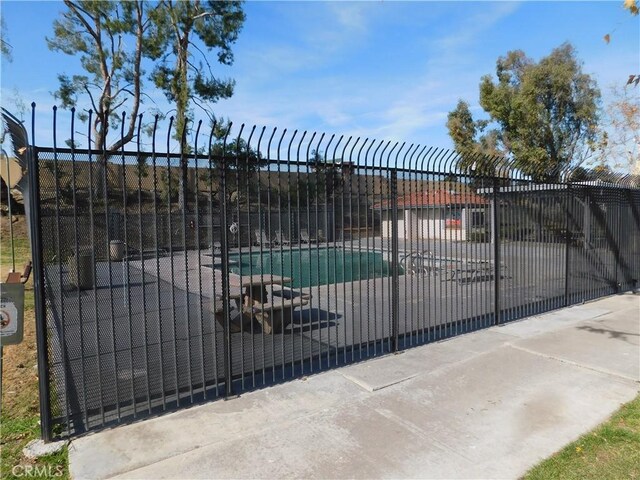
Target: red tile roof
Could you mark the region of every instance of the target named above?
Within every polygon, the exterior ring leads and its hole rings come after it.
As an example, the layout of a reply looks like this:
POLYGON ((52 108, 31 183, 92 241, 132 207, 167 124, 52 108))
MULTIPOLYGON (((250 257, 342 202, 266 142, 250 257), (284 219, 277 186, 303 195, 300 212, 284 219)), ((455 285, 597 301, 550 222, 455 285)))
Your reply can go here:
MULTIPOLYGON (((490 203, 486 198, 470 191, 456 192, 445 190, 434 190, 428 192, 411 194, 399 197, 397 203, 399 208, 413 208, 431 206, 454 206, 477 205, 486 205, 490 203)), ((387 207, 391 204, 386 200, 374 206, 374 208, 387 207)))

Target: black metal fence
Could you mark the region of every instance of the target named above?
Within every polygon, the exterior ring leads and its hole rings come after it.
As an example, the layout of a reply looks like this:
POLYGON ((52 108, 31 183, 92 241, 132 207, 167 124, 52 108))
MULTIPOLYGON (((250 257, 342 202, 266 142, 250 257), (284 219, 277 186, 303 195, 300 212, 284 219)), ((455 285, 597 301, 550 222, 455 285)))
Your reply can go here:
POLYGON ((156 150, 156 131, 146 147, 140 134, 133 150, 110 152, 103 149, 61 148, 55 136, 53 148, 33 147, 29 173, 38 324, 43 362, 39 365, 45 409, 42 413, 43 437, 68 436, 214 398, 218 398, 444 338, 634 288, 640 276, 640 191, 632 176, 612 176, 569 183, 570 171, 546 172, 558 182, 537 183, 525 178, 503 159, 481 159, 485 175, 461 165, 480 165, 449 150, 363 139, 242 127, 217 139, 199 123, 193 127, 192 141, 178 149, 167 132, 162 151, 156 150))

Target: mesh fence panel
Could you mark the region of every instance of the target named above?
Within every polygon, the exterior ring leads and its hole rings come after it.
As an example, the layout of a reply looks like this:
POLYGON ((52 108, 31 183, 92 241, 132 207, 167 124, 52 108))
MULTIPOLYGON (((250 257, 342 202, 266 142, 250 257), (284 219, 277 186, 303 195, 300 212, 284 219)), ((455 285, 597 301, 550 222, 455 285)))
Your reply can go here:
POLYGON ((64 149, 36 149, 40 183, 37 233, 42 245, 42 270, 35 273, 43 279, 53 434, 68 436, 341 365, 636 287, 640 272, 640 191, 603 184, 541 184, 520 179, 486 178, 456 172, 445 174, 429 162, 444 152, 414 148, 390 150, 341 145, 326 149, 323 161, 292 161, 289 151, 245 165, 237 155, 229 160, 200 157, 126 153, 108 156, 93 152, 64 149))

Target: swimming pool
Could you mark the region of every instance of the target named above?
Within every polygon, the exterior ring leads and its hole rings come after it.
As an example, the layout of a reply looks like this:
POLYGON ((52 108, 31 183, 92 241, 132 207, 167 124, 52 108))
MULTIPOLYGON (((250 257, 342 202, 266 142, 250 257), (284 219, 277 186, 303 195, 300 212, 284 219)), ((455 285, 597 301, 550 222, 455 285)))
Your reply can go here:
POLYGON ((305 287, 323 285, 383 277, 391 275, 391 264, 383 258, 383 253, 346 248, 327 247, 323 248, 312 247, 308 250, 303 247, 299 249, 263 251, 250 254, 246 252, 229 255, 229 259, 239 263, 230 267, 230 272, 243 275, 269 273, 293 278, 292 287, 305 287))

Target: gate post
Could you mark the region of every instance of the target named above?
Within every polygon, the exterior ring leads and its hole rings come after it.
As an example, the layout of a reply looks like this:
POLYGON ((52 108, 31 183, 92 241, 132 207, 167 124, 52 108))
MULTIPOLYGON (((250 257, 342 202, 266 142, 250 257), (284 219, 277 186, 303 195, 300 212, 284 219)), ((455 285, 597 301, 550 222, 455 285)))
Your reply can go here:
POLYGON ((399 257, 398 234, 399 236, 398 227, 397 182, 397 171, 393 168, 390 172, 391 217, 392 269, 392 289, 391 293, 392 301, 392 325, 391 334, 393 338, 392 351, 395 352, 398 350, 399 333, 399 276, 398 261, 399 257))
POLYGON ((564 294, 565 298, 564 305, 569 306, 569 289, 570 283, 569 278, 570 260, 571 238, 572 237, 570 221, 570 210, 572 199, 571 183, 567 183, 567 190, 565 210, 566 219, 565 226, 565 277, 564 294))
POLYGON ((39 401, 42 439, 46 442, 52 441, 51 414, 50 376, 49 369, 47 328, 46 323, 44 271, 40 218, 40 203, 39 166, 37 150, 35 146, 35 103, 32 103, 32 128, 31 147, 27 155, 28 175, 28 209, 30 239, 33 267, 34 298, 36 333, 38 378, 39 388, 39 401))
MULTIPOLYGON (((224 330, 223 345, 224 351, 225 391, 225 396, 233 395, 232 374, 231 330, 231 324, 229 304, 230 295, 229 290, 228 266, 229 262, 228 249, 229 245, 228 238, 228 216, 227 193, 227 163, 223 152, 221 174, 221 192, 222 196, 221 200, 222 212, 221 238, 222 274, 222 293, 224 324, 224 330)), ((225 139, 225 148, 226 146, 226 137, 225 139)))
POLYGON ((495 321, 496 325, 500 324, 500 278, 501 274, 500 261, 500 225, 498 208, 499 210, 499 200, 498 195, 500 187, 499 178, 495 176, 494 181, 494 187, 493 212, 492 212, 494 231, 493 232, 494 244, 494 297, 495 321))

